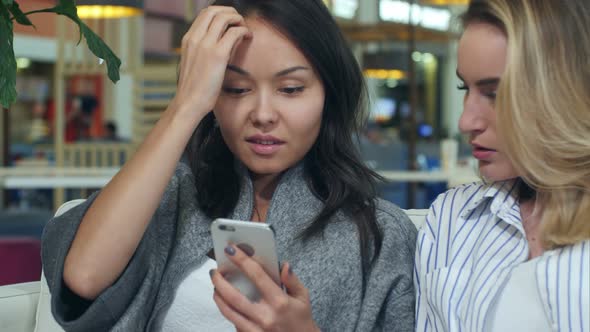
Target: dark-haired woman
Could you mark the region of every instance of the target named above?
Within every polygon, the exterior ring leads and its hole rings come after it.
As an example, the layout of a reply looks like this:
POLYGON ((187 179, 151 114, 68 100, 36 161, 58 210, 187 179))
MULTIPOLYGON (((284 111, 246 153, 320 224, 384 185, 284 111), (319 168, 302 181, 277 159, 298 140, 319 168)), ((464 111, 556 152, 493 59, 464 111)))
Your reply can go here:
POLYGON ((200 330, 283 331, 331 330, 336 331, 412 331, 414 326, 413 257, 416 229, 399 208, 376 198, 374 185, 378 177, 363 165, 352 142, 364 110, 364 86, 361 72, 329 12, 319 0, 219 1, 201 12, 183 39, 179 81, 176 96, 132 159, 100 193, 48 224, 43 243, 44 270, 52 296, 53 315, 65 329, 75 331, 196 331, 200 330), (251 278, 263 295, 261 302, 251 303, 216 271, 209 228, 212 219, 220 217, 269 223, 275 228, 284 291, 269 278, 260 265, 235 246, 227 246, 225 254, 251 278))

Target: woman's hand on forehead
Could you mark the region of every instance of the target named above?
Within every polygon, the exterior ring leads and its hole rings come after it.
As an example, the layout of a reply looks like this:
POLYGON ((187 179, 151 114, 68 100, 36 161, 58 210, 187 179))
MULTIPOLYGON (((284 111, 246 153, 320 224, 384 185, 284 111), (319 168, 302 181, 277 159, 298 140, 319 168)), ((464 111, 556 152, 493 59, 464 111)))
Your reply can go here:
POLYGON ((251 37, 251 31, 247 28, 244 18, 233 7, 211 6, 202 10, 182 39, 180 70, 177 92, 172 102, 178 111, 194 113, 198 121, 211 111, 215 104, 220 93, 227 65, 235 48, 243 40, 251 37))

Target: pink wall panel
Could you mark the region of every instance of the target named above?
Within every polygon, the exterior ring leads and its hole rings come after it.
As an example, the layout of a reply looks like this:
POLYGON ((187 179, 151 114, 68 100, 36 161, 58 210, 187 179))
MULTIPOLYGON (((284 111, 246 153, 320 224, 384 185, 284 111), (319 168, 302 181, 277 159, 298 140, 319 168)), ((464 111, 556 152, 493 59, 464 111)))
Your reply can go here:
POLYGON ((196 8, 197 12, 208 5, 211 1, 212 0, 194 0, 195 6, 195 10, 196 8))
POLYGON ((184 0, 144 0, 144 7, 146 12, 151 13, 182 18, 184 17, 186 5, 184 0))
POLYGON ((144 51, 149 52, 166 53, 171 51, 172 31, 172 22, 164 19, 149 17, 145 17, 144 46, 144 51))
MULTIPOLYGON (((186 0, 144 0, 144 7, 146 12, 161 15, 183 18, 185 17, 186 0)), ((198 11, 206 6, 213 0, 190 0, 194 2, 196 11, 198 11)))

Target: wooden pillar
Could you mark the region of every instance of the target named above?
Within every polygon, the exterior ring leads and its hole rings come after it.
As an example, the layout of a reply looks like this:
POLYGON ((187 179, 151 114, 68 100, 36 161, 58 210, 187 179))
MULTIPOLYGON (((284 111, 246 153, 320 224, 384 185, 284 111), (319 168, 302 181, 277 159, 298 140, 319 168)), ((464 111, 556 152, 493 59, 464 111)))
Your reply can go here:
MULTIPOLYGON (((416 67, 412 55, 416 49, 416 27, 412 20, 414 3, 415 5, 415 0, 410 0, 410 10, 409 21, 407 26, 409 35, 408 42, 408 47, 409 81, 409 92, 410 110, 408 118, 408 124, 409 128, 408 135, 408 161, 407 170, 417 170, 416 159, 417 155, 416 150, 417 133, 416 132, 416 118, 415 114, 418 107, 418 91, 416 75, 416 67)), ((410 182, 408 186, 407 199, 407 208, 410 209, 415 208, 416 202, 417 182, 410 182)))
MULTIPOLYGON (((64 17, 60 16, 56 18, 57 24, 57 54, 54 75, 54 91, 55 107, 54 132, 55 167, 64 167, 65 131, 65 75, 64 71, 65 67, 65 50, 66 36, 65 21, 64 17)), ((54 188, 54 208, 57 209, 65 200, 65 192, 63 188, 54 188)))

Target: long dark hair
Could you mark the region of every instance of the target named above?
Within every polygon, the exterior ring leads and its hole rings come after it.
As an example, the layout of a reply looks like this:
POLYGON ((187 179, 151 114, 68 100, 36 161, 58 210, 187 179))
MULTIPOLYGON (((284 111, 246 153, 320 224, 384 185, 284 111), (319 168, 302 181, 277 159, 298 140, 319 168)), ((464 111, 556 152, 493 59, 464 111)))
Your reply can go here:
MULTIPOLYGON (((322 117, 322 124, 318 138, 304 158, 304 172, 308 185, 315 196, 324 203, 323 209, 300 235, 305 239, 321 233, 338 210, 345 212, 357 226, 359 234, 362 260, 365 268, 378 256, 383 236, 376 220, 376 184, 383 179, 363 163, 354 140, 366 118, 366 88, 361 70, 331 14, 320 0, 218 0, 212 4, 234 7, 242 16, 255 15, 271 24, 289 38, 307 58, 321 78, 325 91, 325 102, 322 117)), ((234 168, 234 157, 224 142, 219 129, 215 126, 213 114, 209 114, 197 128, 187 150, 195 177, 200 207, 212 218, 228 216, 237 203, 241 186, 240 179, 234 168)))

